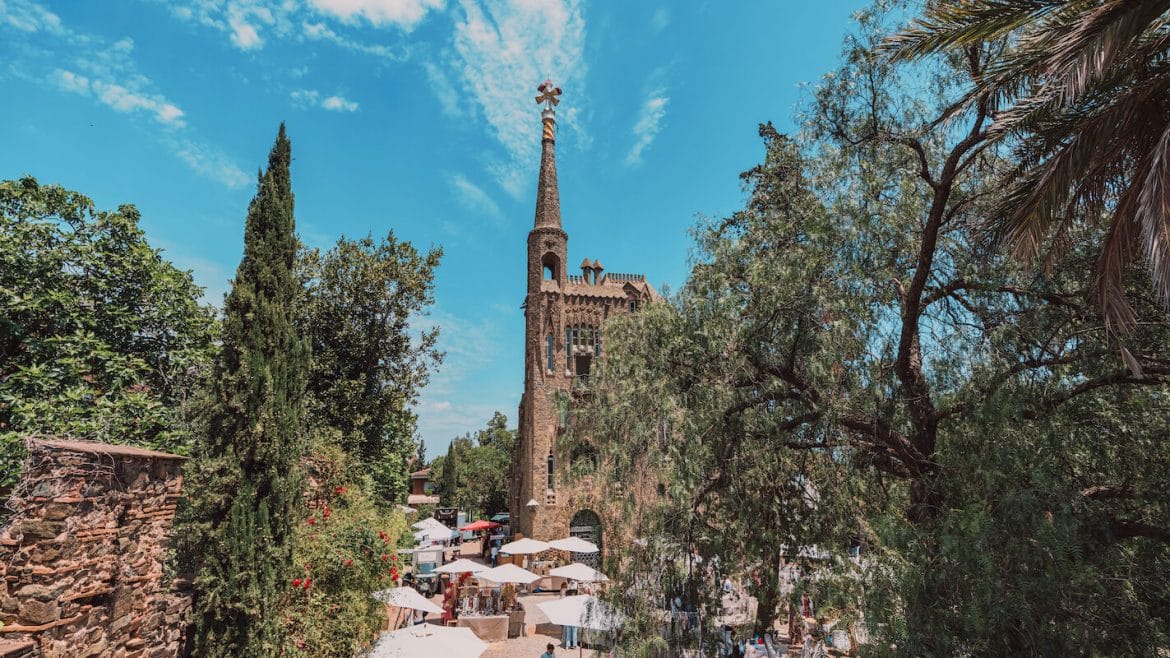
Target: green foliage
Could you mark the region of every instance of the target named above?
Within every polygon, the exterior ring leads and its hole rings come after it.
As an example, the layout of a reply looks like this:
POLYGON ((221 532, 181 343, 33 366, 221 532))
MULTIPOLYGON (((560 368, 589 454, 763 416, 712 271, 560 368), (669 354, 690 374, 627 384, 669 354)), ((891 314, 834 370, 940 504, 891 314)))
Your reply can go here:
POLYGON ((1165 103, 1170 87, 1165 71, 1170 46, 1165 38, 1168 4, 1165 0, 1052 3, 1023 0, 979 0, 929 3, 911 25, 889 40, 901 56, 911 57, 940 52, 968 53, 990 50, 997 54, 984 74, 975 76, 962 105, 990 105, 996 108, 996 123, 990 136, 1013 143, 1017 166, 1002 179, 1005 187, 990 218, 997 235, 1021 255, 1058 257, 1066 243, 1061 237, 1078 224, 1109 224, 1109 230, 1097 239, 1100 246, 1091 278, 1097 303, 1110 321, 1128 330, 1139 317, 1126 298, 1126 290, 1141 291, 1145 286, 1126 286, 1126 275, 1133 265, 1148 267, 1163 308, 1170 306, 1170 242, 1165 227, 1169 211, 1164 201, 1170 166, 1165 156, 1170 115, 1165 103))
POLYGON ((189 399, 209 369, 217 327, 213 309, 198 302, 202 292, 189 273, 177 269, 148 244, 139 225, 140 214, 128 204, 112 212, 96 211, 91 201, 80 194, 28 179, 0 182, 0 492, 16 481, 23 458, 22 436, 39 434, 136 445, 185 454, 193 438, 181 419, 189 399))
MULTIPOLYGON (((763 125, 765 162, 743 175, 748 194, 744 210, 696 228, 695 262, 685 287, 668 301, 606 324, 606 355, 592 373, 593 396, 579 412, 572 432, 598 441, 607 482, 627 488, 649 472, 662 485, 655 506, 628 504, 617 518, 649 541, 617 555, 625 564, 613 599, 631 614, 621 641, 634 651, 649 651, 663 592, 680 591, 713 618, 718 612, 711 561, 746 580, 760 602, 757 623, 765 627, 786 608, 773 575, 787 552, 816 545, 827 558, 804 566, 816 574, 800 586, 817 600, 819 613, 849 625, 864 619, 872 641, 867 654, 912 656, 1151 655, 1167 645, 1170 626, 1170 513, 1165 496, 1170 460, 1164 419, 1170 410, 1170 322, 1149 296, 1131 296, 1145 322, 1128 339, 1141 376, 1121 364, 1102 316, 1087 297, 1081 275, 1095 258, 1102 230, 1086 222, 1063 234, 1059 255, 1043 275, 986 248, 981 223, 1001 192, 1000 177, 1015 165, 1010 152, 988 141, 988 106, 951 112, 955 99, 989 63, 988 51, 904 65, 875 56, 874 48, 893 27, 882 12, 863 12, 841 68, 823 79, 804 118, 800 145, 763 125), (856 538, 866 547, 860 564, 842 556, 856 538)), ((692 638, 672 637, 672 646, 696 646, 692 638)))
POLYGON ((415 452, 416 416, 411 408, 442 355, 436 348, 438 327, 412 337, 409 326, 412 319, 423 314, 433 302, 433 277, 442 253, 437 247, 422 255, 408 242, 398 241, 391 230, 380 242, 368 237, 357 240, 342 239, 324 255, 315 249, 302 252, 299 262, 300 275, 305 284, 299 323, 312 345, 312 364, 308 384, 310 420, 313 429, 335 429, 340 446, 359 459, 374 479, 376 498, 384 504, 404 501, 408 485, 408 462, 415 452))
POLYGON ((293 197, 289 172, 291 149, 282 123, 246 218, 244 254, 225 304, 222 343, 205 412, 207 432, 188 474, 189 509, 186 526, 189 559, 195 564, 196 593, 194 615, 196 652, 202 656, 279 656, 286 650, 286 636, 280 603, 293 573, 293 528, 304 515, 300 462, 307 450, 301 421, 310 350, 294 325, 299 289, 294 268, 297 244, 294 232, 293 197))
POLYGON ((455 506, 466 511, 471 515, 486 518, 496 513, 507 510, 508 481, 512 452, 516 437, 516 430, 506 429, 507 419, 502 413, 495 412, 484 429, 478 430, 475 434, 456 438, 450 444, 447 454, 436 459, 432 464, 434 478, 439 482, 439 493, 443 505, 455 506))
POLYGON ((294 534, 296 548, 294 578, 286 583, 286 594, 283 599, 284 618, 292 645, 288 655, 309 658, 349 658, 370 643, 386 618, 386 607, 370 594, 396 586, 401 562, 395 550, 400 538, 406 535, 406 522, 399 511, 386 512, 369 493, 372 482, 361 466, 336 446, 322 444, 314 448, 309 470, 315 484, 312 509, 307 519, 299 524, 294 534))

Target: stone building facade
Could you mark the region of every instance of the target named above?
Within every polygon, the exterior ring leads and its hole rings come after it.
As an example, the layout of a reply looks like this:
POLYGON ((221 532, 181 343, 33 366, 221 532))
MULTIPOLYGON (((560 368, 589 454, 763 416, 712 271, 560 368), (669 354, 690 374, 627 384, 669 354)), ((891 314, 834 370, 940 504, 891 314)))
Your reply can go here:
POLYGON ((189 584, 168 576, 164 568, 176 505, 181 492, 183 457, 136 448, 76 441, 30 440, 22 485, 7 504, 12 515, 0 535, 0 658, 65 658, 95 656, 118 658, 173 658, 185 654, 187 621, 191 605, 189 584))
POLYGON ((509 498, 512 530, 525 536, 548 541, 573 534, 603 545, 606 536, 597 507, 597 488, 589 477, 568 477, 570 469, 591 458, 581 445, 574 456, 560 442, 565 432, 568 406, 574 397, 574 384, 586 382, 593 362, 604 355, 603 325, 612 315, 633 312, 640 305, 654 300, 658 295, 642 274, 607 273, 599 260, 583 259, 579 274, 569 274, 568 236, 562 223, 555 159, 555 109, 560 91, 547 82, 540 86, 538 102, 542 102, 542 150, 538 181, 534 226, 527 238, 527 293, 524 306, 525 326, 524 392, 519 407, 518 437, 513 458, 509 498))

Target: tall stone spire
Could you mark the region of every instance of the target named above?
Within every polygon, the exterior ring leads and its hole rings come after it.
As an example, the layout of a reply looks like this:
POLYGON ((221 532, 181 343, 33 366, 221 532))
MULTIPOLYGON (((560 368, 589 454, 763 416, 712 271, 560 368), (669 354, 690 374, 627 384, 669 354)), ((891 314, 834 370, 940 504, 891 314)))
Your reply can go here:
POLYGON ((534 228, 550 227, 559 229, 562 227, 555 160, 555 107, 559 102, 558 96, 562 93, 560 88, 556 87, 551 80, 547 80, 538 87, 539 94, 536 98, 536 102, 543 105, 542 116, 542 149, 534 224, 534 228))

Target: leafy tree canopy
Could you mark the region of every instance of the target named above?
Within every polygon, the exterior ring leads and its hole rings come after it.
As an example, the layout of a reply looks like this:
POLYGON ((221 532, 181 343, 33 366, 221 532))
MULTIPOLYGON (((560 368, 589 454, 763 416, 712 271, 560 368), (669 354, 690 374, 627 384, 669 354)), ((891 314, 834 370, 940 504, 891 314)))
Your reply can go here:
POLYGON ((304 283, 299 325, 312 344, 312 363, 308 384, 310 425, 317 430, 330 430, 342 447, 368 468, 374 479, 376 498, 386 503, 403 501, 407 492, 409 459, 415 454, 416 417, 412 406, 443 355, 436 349, 438 327, 415 335, 409 324, 427 311, 433 302, 433 278, 442 253, 437 247, 421 255, 409 242, 399 241, 392 231, 377 242, 371 236, 356 240, 342 238, 329 251, 302 250, 299 270, 304 283))
POLYGON ((189 398, 207 374, 218 329, 214 309, 199 302, 202 292, 188 272, 177 269, 147 242, 139 225, 140 215, 132 205, 122 205, 115 211, 97 211, 91 200, 78 193, 28 178, 0 182, 0 441, 0 490, 13 484, 24 456, 20 437, 34 433, 136 445, 186 454, 193 439, 181 418, 189 398))

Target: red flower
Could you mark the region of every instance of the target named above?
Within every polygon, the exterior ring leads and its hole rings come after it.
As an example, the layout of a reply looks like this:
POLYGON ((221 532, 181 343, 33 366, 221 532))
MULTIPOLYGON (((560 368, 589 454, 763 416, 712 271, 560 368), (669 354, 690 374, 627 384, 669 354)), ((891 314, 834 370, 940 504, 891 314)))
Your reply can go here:
POLYGON ((393 556, 392 554, 390 560, 396 562, 398 561, 398 557, 395 553, 393 556))
POLYGON ((302 583, 302 579, 298 578, 297 578, 292 581, 292 585, 294 588, 299 587, 300 587, 302 583))
POLYGON ((328 518, 331 514, 331 510, 327 505, 322 512, 324 518, 328 518))
POLYGON ((348 567, 352 566, 353 560, 351 559, 346 559, 344 563, 345 566, 348 567))
POLYGON ((304 589, 308 589, 312 583, 312 579, 310 578, 306 578, 303 583, 303 587, 304 589))
POLYGON ((343 486, 337 486, 335 489, 335 493, 336 495, 340 495, 344 494, 348 490, 343 486))
POLYGON ((384 561, 388 560, 390 555, 382 553, 384 554, 381 554, 381 560, 384 561))
POLYGON ((307 521, 307 523, 311 526, 315 526, 317 522, 315 517, 310 517, 307 521))

